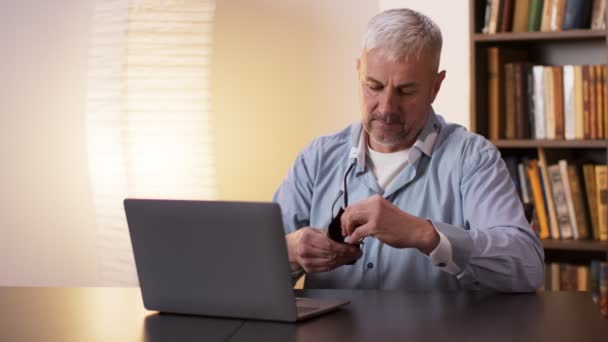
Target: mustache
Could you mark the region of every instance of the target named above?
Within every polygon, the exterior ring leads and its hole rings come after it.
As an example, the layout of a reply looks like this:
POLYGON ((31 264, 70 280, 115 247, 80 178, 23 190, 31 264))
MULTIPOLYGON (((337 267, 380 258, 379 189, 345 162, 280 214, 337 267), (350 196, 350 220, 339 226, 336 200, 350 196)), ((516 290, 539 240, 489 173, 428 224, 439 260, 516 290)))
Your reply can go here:
POLYGON ((368 119, 368 123, 370 123, 375 120, 380 121, 386 124, 401 124, 401 125, 405 124, 405 123, 402 118, 398 113, 392 113, 382 114, 375 112, 376 113, 371 113, 368 119))

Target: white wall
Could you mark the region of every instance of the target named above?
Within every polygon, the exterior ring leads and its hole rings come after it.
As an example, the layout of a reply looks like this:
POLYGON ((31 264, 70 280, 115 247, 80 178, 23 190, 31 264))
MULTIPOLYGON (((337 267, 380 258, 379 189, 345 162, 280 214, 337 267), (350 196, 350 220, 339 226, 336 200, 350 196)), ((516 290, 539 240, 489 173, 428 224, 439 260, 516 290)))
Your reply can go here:
POLYGON ((434 105, 436 112, 441 114, 449 121, 469 127, 469 115, 470 111, 469 104, 469 68, 469 0, 379 0, 380 11, 389 9, 406 7, 423 13, 436 22, 442 31, 443 39, 443 47, 440 68, 447 71, 447 76, 434 105))
POLYGON ((86 48, 92 2, 80 0, 1 0, 0 5, 0 109, 0 155, 2 159, 0 170, 0 285, 91 285, 95 283, 96 275, 92 205, 87 176, 84 128, 84 95, 86 83, 86 48))

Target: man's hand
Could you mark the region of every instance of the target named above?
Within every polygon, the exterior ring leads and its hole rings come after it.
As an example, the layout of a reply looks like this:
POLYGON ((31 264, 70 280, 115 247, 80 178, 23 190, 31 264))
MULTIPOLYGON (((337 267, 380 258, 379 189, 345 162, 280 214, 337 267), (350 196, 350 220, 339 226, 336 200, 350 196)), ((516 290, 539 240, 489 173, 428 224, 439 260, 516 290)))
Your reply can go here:
POLYGON ((411 215, 403 211, 379 195, 375 195, 358 203, 347 207, 341 219, 342 235, 348 237, 347 242, 354 243, 370 235, 395 248, 417 248, 427 255, 435 249, 439 242, 439 235, 433 226, 428 220, 411 215))
POLYGON ((350 263, 361 257, 362 253, 358 247, 336 242, 329 239, 325 230, 308 227, 304 227, 286 235, 286 241, 291 269, 293 271, 301 269, 308 273, 329 271, 342 265, 350 263))

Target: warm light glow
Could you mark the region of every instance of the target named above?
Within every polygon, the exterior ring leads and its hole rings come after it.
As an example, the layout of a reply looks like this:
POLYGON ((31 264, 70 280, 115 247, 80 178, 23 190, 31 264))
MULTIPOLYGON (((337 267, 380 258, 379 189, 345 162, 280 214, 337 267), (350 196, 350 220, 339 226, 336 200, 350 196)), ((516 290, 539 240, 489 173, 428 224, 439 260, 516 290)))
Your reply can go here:
POLYGON ((90 172, 97 217, 99 261, 102 284, 117 285, 137 284, 122 200, 127 197, 191 199, 216 199, 215 168, 212 147, 209 95, 209 62, 211 51, 211 33, 215 6, 213 1, 194 0, 184 1, 134 0, 130 1, 100 1, 96 8, 89 63, 89 86, 87 100, 87 132, 90 172))

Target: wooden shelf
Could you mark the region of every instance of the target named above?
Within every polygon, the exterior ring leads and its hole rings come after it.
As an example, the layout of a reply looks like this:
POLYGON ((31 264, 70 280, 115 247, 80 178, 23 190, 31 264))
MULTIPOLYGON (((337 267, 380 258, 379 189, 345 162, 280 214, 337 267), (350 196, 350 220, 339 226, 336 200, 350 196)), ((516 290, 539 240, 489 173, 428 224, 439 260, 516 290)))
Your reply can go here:
POLYGON ((591 148, 598 149, 603 149, 608 147, 608 140, 545 140, 523 139, 517 139, 513 140, 494 140, 490 141, 498 148, 535 148, 539 147, 548 148, 574 148, 587 149, 591 148))
POLYGON ((548 239, 544 240, 541 240, 542 247, 546 250, 578 251, 597 252, 604 252, 608 253, 608 242, 604 241, 573 240, 555 240, 548 239))
POLYGON ((606 39, 606 31, 602 30, 567 30, 569 31, 547 32, 533 32, 511 33, 513 32, 490 34, 485 34, 477 33, 473 35, 473 42, 518 42, 541 41, 577 40, 593 40, 606 39))

